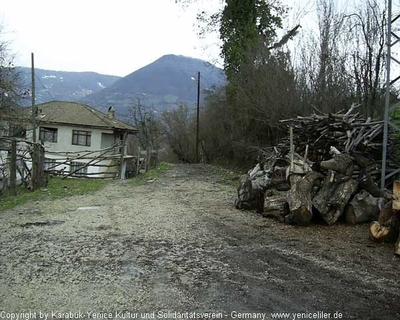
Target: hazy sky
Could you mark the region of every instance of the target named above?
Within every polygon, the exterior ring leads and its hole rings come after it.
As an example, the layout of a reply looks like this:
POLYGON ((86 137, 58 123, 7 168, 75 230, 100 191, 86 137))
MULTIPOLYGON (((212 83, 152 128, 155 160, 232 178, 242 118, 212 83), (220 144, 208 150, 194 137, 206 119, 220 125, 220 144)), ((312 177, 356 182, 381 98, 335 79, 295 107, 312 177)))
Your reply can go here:
MULTIPOLYGON (((124 76, 166 54, 179 54, 211 61, 218 58, 217 39, 216 35, 205 40, 199 40, 194 26, 199 6, 195 5, 185 9, 173 0, 17 0, 0 0, 0 20, 3 36, 11 41, 10 48, 17 56, 15 60, 17 65, 30 66, 31 51, 35 53, 35 67, 39 68, 69 71, 93 71, 106 74, 124 76)), ((220 0, 204 0, 207 8, 217 8, 220 0)))
MULTIPOLYGON (((35 66, 39 68, 68 71, 92 71, 107 74, 124 76, 154 61, 163 55, 172 53, 199 58, 218 64, 219 53, 218 38, 215 33, 204 40, 198 40, 196 14, 201 11, 216 12, 221 6, 221 0, 193 0, 188 8, 184 8, 174 0, 0 0, 0 24, 2 28, 2 38, 10 39, 10 48, 16 55, 16 65, 30 66, 31 51, 35 53, 35 66)), ((292 8, 287 23, 288 28, 294 27, 299 22, 302 26, 301 32, 315 28, 315 19, 309 17, 315 14, 315 0, 281 0, 292 8)), ((336 4, 363 1, 361 0, 334 0, 336 4)), ((399 0, 394 0, 396 4, 399 0)))

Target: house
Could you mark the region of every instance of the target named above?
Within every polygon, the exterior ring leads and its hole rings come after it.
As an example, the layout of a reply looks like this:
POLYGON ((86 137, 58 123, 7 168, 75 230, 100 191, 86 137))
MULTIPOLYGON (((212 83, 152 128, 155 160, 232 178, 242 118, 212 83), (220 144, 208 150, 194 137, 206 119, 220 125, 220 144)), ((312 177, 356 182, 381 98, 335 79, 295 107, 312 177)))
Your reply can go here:
POLYGON ((86 105, 74 102, 58 101, 52 101, 37 105, 37 121, 36 138, 45 146, 45 170, 66 174, 71 174, 96 178, 113 177, 117 175, 121 164, 125 166, 132 159, 137 141, 137 129, 115 118, 115 108, 110 107, 107 115, 86 105))

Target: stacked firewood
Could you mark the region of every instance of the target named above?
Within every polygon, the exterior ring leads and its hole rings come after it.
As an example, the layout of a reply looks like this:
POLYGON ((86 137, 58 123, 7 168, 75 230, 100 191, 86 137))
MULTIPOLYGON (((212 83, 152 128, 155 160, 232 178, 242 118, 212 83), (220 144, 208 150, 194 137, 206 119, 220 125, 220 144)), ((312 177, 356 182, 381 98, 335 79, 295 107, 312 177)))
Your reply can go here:
POLYGON ((372 121, 370 117, 366 119, 354 112, 358 107, 353 104, 347 112, 342 112, 326 114, 315 109, 316 112, 309 116, 304 117, 300 116, 291 119, 281 120, 282 123, 286 123, 294 127, 294 130, 299 132, 295 137, 294 143, 297 147, 308 145, 310 149, 314 151, 312 161, 321 160, 329 156, 329 149, 332 145, 339 150, 346 153, 351 153, 356 150, 363 151, 367 149, 374 154, 380 150, 382 139, 383 121, 372 121))
MULTIPOLYGON (((240 209, 256 209, 264 215, 285 223, 303 225, 310 224, 315 218, 322 219, 330 226, 340 220, 352 224, 376 221, 370 225, 370 237, 376 241, 391 240, 399 236, 399 215, 397 210, 389 210, 395 201, 391 192, 381 191, 379 186, 383 122, 362 118, 356 111, 353 105, 347 112, 327 114, 317 111, 311 116, 285 120, 290 129, 290 138, 282 141, 277 147, 264 151, 264 159, 240 179, 236 207, 240 209)), ((392 158, 388 165, 389 169, 397 169, 400 165, 389 167, 396 162, 392 158)), ((400 255, 399 239, 396 252, 400 255)))

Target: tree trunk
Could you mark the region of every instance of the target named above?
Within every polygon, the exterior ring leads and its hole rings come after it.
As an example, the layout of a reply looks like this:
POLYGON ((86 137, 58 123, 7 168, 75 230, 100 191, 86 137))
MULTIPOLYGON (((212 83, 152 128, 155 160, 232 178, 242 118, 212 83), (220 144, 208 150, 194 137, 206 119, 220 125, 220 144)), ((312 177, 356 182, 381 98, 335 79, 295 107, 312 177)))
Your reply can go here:
POLYGON ((291 224, 307 225, 311 222, 313 214, 312 209, 312 191, 315 186, 319 185, 324 176, 316 171, 309 172, 303 177, 299 175, 290 175, 291 188, 287 195, 287 205, 284 206, 285 212, 285 222, 291 224))
POLYGON ((314 198, 312 202, 314 206, 328 225, 331 225, 335 223, 343 213, 345 207, 353 193, 356 191, 358 184, 355 180, 336 172, 329 170, 328 176, 324 180, 322 187, 314 198))
POLYGON ((346 208, 345 215, 346 213, 346 222, 351 224, 355 224, 369 222, 377 220, 379 216, 380 209, 379 204, 383 202, 383 198, 378 198, 374 197, 365 190, 361 190, 350 202, 346 208))

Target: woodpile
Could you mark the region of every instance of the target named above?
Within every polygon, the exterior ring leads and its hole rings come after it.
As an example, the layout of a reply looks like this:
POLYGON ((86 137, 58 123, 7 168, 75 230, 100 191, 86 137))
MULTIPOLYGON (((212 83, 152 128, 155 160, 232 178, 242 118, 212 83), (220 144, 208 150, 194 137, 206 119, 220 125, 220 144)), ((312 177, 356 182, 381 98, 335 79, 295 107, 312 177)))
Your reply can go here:
MULTIPOLYGON (((381 191, 378 185, 380 176, 383 122, 364 119, 355 111, 357 107, 353 106, 348 111, 331 114, 325 114, 317 110, 311 116, 285 120, 281 121, 288 124, 290 131, 290 138, 282 141, 278 146, 263 151, 263 160, 240 179, 236 207, 240 209, 256 209, 264 215, 288 224, 307 225, 312 223, 315 219, 322 220, 328 225, 341 221, 351 224, 370 223, 370 238, 376 241, 397 241, 395 252, 400 256, 399 220, 400 200, 400 183, 398 200, 391 192, 381 191), (399 209, 394 207, 399 201, 399 209)), ((399 168, 400 164, 395 162, 395 158, 389 151, 388 172, 399 168)))

